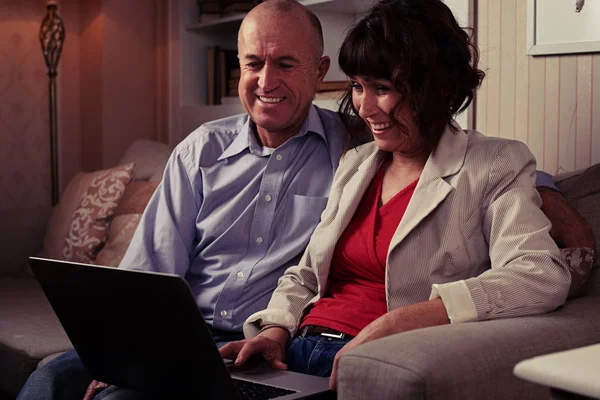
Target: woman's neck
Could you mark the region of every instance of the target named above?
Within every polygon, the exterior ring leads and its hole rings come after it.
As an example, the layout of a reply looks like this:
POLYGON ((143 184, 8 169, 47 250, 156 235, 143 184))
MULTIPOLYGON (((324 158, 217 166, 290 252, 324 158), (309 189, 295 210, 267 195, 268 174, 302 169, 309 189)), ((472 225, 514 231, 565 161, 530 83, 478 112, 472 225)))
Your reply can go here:
POLYGON ((420 175, 425 165, 430 153, 426 151, 424 151, 418 154, 407 156, 406 154, 396 153, 392 153, 392 157, 388 169, 394 175, 400 176, 415 175, 415 174, 420 175))

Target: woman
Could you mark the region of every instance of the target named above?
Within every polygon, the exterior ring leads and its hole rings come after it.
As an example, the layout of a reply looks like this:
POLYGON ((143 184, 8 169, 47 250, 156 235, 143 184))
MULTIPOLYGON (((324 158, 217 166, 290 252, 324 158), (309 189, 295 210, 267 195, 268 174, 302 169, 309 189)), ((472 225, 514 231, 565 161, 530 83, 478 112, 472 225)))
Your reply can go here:
POLYGON ((244 328, 247 340, 227 344, 220 352, 240 364, 259 352, 273 367, 331 377, 330 386, 335 389, 335 369, 340 355, 362 343, 396 333, 437 325, 545 313, 564 303, 570 283, 569 274, 549 233, 550 224, 540 210, 540 199, 534 187, 535 159, 525 145, 516 141, 486 137, 475 131, 463 131, 452 118, 469 105, 484 75, 477 67, 477 51, 441 0, 382 0, 348 32, 340 50, 339 63, 351 83, 340 108, 350 132, 356 137, 368 127, 375 141, 345 152, 334 180, 328 204, 299 265, 289 269, 279 282, 267 309, 250 316, 244 328))

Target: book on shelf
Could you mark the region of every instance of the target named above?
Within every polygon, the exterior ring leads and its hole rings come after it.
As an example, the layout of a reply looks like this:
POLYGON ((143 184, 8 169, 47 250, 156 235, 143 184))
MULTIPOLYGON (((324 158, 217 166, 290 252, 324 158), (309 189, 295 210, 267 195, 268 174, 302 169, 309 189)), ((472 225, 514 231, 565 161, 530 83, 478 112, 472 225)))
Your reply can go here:
POLYGON ((255 6, 261 3, 264 0, 197 0, 197 2, 200 18, 200 22, 210 22, 214 21, 213 16, 219 18, 230 15, 234 13, 247 12, 251 10, 255 6))
POLYGON ((205 14, 222 14, 222 2, 219 0, 197 0, 198 9, 201 16, 205 14))
POLYGON ((237 50, 224 49, 217 46, 207 48, 207 104, 212 105, 221 104, 221 98, 227 96, 237 96, 237 87, 239 82, 240 68, 237 56, 237 50))
POLYGON ((223 4, 223 13, 226 15, 231 13, 242 12, 247 12, 251 10, 254 6, 258 4, 255 1, 250 0, 246 1, 237 1, 229 2, 229 4, 223 4))
POLYGON ((207 50, 207 99, 207 105, 215 105, 216 85, 216 62, 218 47, 208 47, 207 50))

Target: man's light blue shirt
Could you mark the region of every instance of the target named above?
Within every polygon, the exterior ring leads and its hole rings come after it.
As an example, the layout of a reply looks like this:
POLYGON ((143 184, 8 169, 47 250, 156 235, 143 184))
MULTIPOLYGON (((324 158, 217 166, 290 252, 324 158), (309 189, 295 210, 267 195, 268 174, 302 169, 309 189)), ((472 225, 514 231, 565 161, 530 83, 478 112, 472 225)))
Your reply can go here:
POLYGON ((326 204, 332 180, 346 141, 340 120, 335 113, 319 109, 313 105, 298 134, 276 149, 264 147, 257 140, 254 125, 245 114, 215 121, 201 126, 176 147, 167 164, 162 182, 147 207, 126 254, 121 263, 121 267, 178 274, 188 281, 204 319, 216 329, 241 331, 242 324, 248 316, 266 307, 279 278, 287 268, 298 262, 326 204))

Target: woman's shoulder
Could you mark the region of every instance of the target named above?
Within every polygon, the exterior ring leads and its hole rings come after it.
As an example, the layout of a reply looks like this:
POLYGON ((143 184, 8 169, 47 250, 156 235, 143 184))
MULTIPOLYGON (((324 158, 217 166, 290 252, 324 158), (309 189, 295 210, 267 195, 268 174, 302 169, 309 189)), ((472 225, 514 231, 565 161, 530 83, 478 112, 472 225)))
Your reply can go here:
POLYGON ((373 141, 348 149, 342 156, 340 162, 340 167, 342 164, 349 165, 354 165, 362 163, 364 161, 378 151, 377 145, 373 141))
POLYGON ((529 158, 533 157, 531 152, 526 144, 518 140, 514 139, 491 136, 487 136, 475 130, 465 130, 464 132, 468 135, 467 150, 466 148, 467 156, 484 157, 488 158, 490 160, 498 156, 509 153, 515 156, 529 158))

